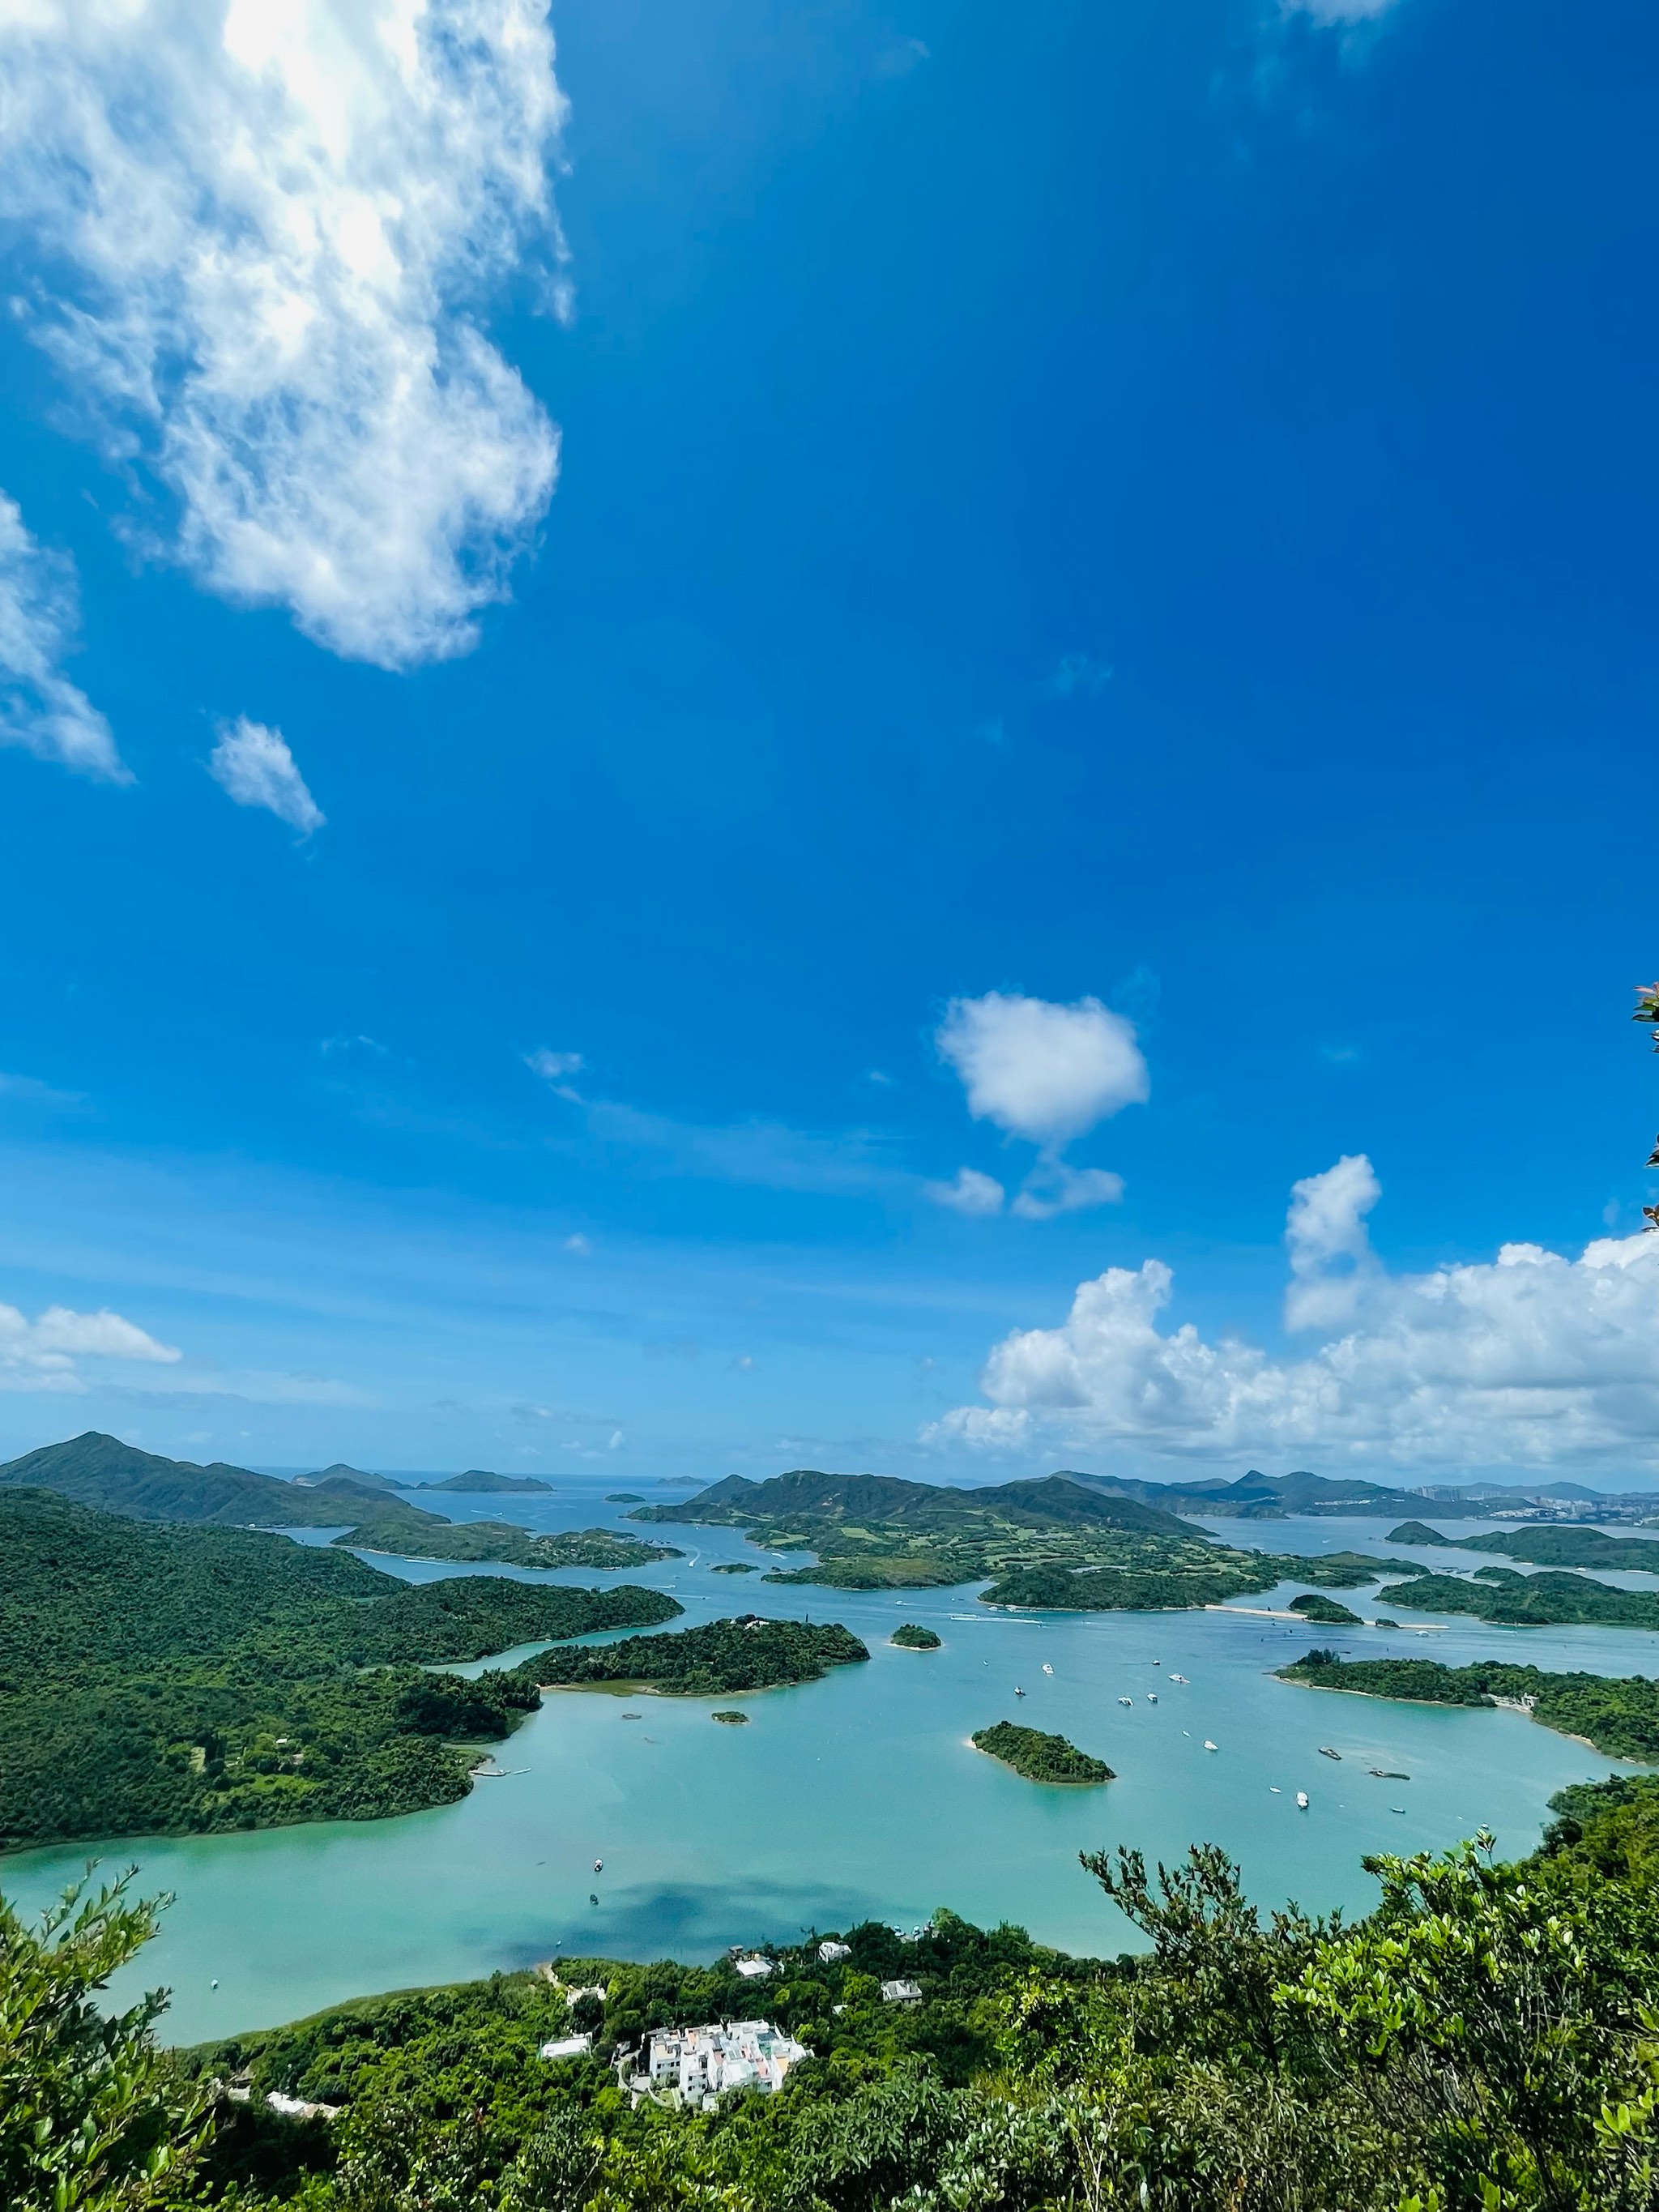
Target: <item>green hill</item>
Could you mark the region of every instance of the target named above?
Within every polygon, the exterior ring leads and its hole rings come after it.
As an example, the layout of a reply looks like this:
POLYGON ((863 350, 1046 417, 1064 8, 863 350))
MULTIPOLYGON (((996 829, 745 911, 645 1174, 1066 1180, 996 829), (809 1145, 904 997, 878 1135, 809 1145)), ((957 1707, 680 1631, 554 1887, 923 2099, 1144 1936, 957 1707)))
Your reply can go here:
POLYGON ((554 1486, 542 1480, 526 1476, 517 1477, 482 1470, 471 1470, 439 1481, 424 1481, 413 1486, 416 1491, 470 1494, 551 1494, 554 1486))
POLYGON ((456 1747, 501 1737, 535 1704, 534 1686, 519 1676, 485 1674, 473 1682, 426 1674, 423 1663, 475 1660, 516 1644, 665 1622, 682 1609, 662 1594, 628 1586, 587 1591, 480 1575, 412 1585, 350 1557, 258 1531, 146 1523, 83 1507, 46 1491, 0 1492, 0 1848, 76 1838, 252 1827, 316 1819, 381 1817, 465 1796, 475 1754, 456 1747))

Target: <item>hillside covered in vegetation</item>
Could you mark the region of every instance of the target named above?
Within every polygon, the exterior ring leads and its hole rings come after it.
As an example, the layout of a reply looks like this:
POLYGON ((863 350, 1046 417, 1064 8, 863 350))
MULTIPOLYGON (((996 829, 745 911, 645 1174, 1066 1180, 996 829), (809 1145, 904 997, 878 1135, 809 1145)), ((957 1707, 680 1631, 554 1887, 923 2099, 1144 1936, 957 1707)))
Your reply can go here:
POLYGON ((535 1686, 517 1674, 486 1674, 474 1682, 423 1673, 422 1662, 473 1661, 520 1644, 665 1621, 682 1609, 662 1594, 628 1586, 587 1591, 480 1575, 411 1585, 349 1556, 255 1531, 153 1525, 100 1513, 44 1491, 0 1491, 0 1848, 86 1837, 260 1826, 313 1819, 380 1817, 464 1796, 474 1758, 455 1744, 499 1738, 536 1703, 535 1686))
MULTIPOLYGON (((220 1462, 200 1466, 148 1454, 96 1431, 0 1466, 0 1487, 40 1487, 101 1510, 148 1521, 215 1527, 338 1528, 337 1547, 459 1564, 500 1564, 544 1570, 573 1565, 627 1570, 678 1554, 673 1547, 596 1529, 556 1535, 536 1534, 514 1523, 484 1521, 459 1523, 408 1502, 386 1478, 338 1466, 306 1481, 286 1481, 220 1462)), ((517 1487, 512 1478, 501 1478, 497 1487, 517 1487)))
POLYGON ((801 1470, 760 1483, 733 1476, 685 1501, 642 1509, 629 1516, 635 1521, 735 1526, 775 1550, 811 1552, 816 1563, 767 1575, 769 1582, 857 1589, 943 1586, 993 1576, 995 1586, 981 1594, 987 1603, 1077 1609, 1131 1609, 1198 1606, 1272 1587, 1287 1577, 1348 1588, 1389 1571, 1412 1571, 1408 1563, 1342 1554, 1303 1560, 1225 1546, 1159 1509, 1068 1474, 969 1490, 866 1475, 848 1476, 801 1470))
POLYGON ((1542 1571, 1528 1575, 1507 1568, 1482 1567, 1472 1579, 1430 1573, 1381 1590, 1376 1601, 1381 1606, 1470 1615, 1500 1626, 1589 1625, 1659 1630, 1659 1594, 1624 1589, 1577 1572, 1542 1571))
POLYGON ((1316 1649, 1279 1672, 1281 1680, 1379 1697, 1461 1706, 1530 1701, 1533 1717, 1543 1725, 1587 1741, 1610 1756, 1659 1761, 1659 1682, 1644 1677, 1612 1678, 1582 1673, 1547 1673, 1531 1666, 1489 1662, 1453 1669, 1433 1661, 1401 1659, 1343 1660, 1329 1650, 1316 1649))
POLYGON ((1653 2212, 1659 2154, 1659 2066, 1650 2021, 1659 1987, 1659 1922, 1650 1883, 1659 1833, 1659 1784, 1618 1780, 1562 1792, 1544 1851, 1521 1864, 1495 1863, 1485 1838, 1436 1856, 1376 1857, 1377 1908, 1357 1924, 1254 1909, 1225 1855, 1205 1846, 1153 1876, 1133 1851, 1084 1860, 1145 1947, 1115 1960, 1064 1957, 1009 1926, 982 1932, 943 1911, 912 1937, 866 1923, 822 1955, 817 1931, 769 1952, 764 2011, 811 2052, 777 2095, 727 2094, 712 2112, 673 2110, 621 2087, 653 2029, 753 2014, 756 1992, 729 1957, 708 1966, 578 1957, 470 1984, 362 1999, 292 2025, 171 2057, 157 2046, 157 2003, 94 2028, 97 1984, 143 1946, 154 1916, 124 1895, 83 1899, 41 1931, 0 1922, 0 1995, 11 2097, 0 2120, 0 2180, 8 2204, 220 2208, 250 2212, 1653 2212), (323 2108, 317 2118, 285 2118, 266 2103, 271 2094, 323 2108), (544 2061, 542 2044, 580 2032, 588 2051, 544 2061), (884 2002, 881 1985, 902 1979, 921 1992, 914 2005, 884 2002), (96 2157, 105 2195, 79 2188, 96 2157))

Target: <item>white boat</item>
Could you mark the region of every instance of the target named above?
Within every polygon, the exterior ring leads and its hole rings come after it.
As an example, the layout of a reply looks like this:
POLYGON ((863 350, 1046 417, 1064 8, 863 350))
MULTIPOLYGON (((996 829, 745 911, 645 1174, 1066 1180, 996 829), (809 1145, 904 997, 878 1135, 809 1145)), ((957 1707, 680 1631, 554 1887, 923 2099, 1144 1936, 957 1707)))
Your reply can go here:
POLYGON ((1182 1674, 1176 1672, 1172 1672, 1168 1678, 1170 1681, 1177 1683, 1188 1683, 1189 1679, 1182 1674))
POLYGON ((1218 1747, 1215 1741, 1206 1739, 1203 1747, 1206 1752, 1214 1753, 1218 1751, 1218 1747))
POLYGON ((1157 1692, 1147 1692, 1146 1700, 1151 1705, 1156 1705, 1158 1701, 1157 1692))
POLYGON ((1120 1697, 1118 1701, 1121 1705, 1127 1707, 1131 1706, 1133 1702, 1132 1698, 1126 1695, 1120 1697))
POLYGON ((596 1874, 603 1871, 603 1860, 596 1858, 593 1863, 593 1870, 596 1874))
POLYGON ((1048 1662, 1043 1662, 1042 1670, 1045 1675, 1052 1676, 1054 1673, 1053 1666, 1048 1662))
POLYGON ((1269 1785, 1270 1790, 1270 1794, 1283 1794, 1278 1785, 1269 1785))
POLYGON ((1306 1792, 1297 1791, 1296 1797, 1296 1802, 1299 1809, 1305 1810, 1309 1808, 1309 1799, 1306 1792))

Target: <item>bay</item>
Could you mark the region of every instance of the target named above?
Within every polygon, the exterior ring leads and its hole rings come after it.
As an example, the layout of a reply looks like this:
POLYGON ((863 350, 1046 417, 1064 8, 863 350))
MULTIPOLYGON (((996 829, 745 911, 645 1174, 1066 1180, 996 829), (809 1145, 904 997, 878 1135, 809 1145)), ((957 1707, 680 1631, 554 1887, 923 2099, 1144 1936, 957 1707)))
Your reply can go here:
MULTIPOLYGON (((1364 1855, 1441 1847, 1486 1825, 1510 1855, 1535 1844, 1554 1790, 1618 1766, 1513 1713, 1417 1707, 1320 1692, 1277 1682, 1271 1671, 1316 1640, 1354 1655, 1431 1656, 1454 1665, 1498 1656, 1602 1673, 1659 1672, 1659 1638, 1622 1630, 1504 1631, 1456 1619, 1433 1632, 1315 1630, 1262 1616, 1302 1585, 1200 1613, 1019 1616, 977 1607, 970 1588, 895 1595, 774 1586, 709 1571, 724 1559, 769 1560, 732 1530, 666 1530, 688 1554, 629 1577, 672 1591, 687 1608, 684 1626, 748 1609, 844 1622, 870 1644, 872 1660, 816 1684, 745 1698, 688 1700, 559 1692, 496 1753, 507 1778, 481 1781, 462 1804, 391 1821, 319 1825, 224 1837, 121 1840, 102 1851, 103 1872, 136 1863, 143 1893, 173 1893, 158 1940, 115 1988, 118 2000, 162 1982, 174 1991, 168 2032, 185 2042, 300 2016, 355 1994, 483 1976, 562 1953, 707 1960, 722 1948, 875 1917, 909 1926, 944 1905, 980 1923, 1016 1919, 1040 1939, 1081 1953, 1115 1953, 1134 1937, 1078 1863, 1079 1851, 1126 1844, 1169 1862, 1197 1840, 1218 1841, 1238 1860, 1258 1901, 1364 1912, 1376 1894, 1364 1855), (1034 1786, 970 1748, 969 1733, 1002 1718, 1061 1732, 1117 1770, 1109 1786, 1075 1791, 1034 1786), (932 1655, 893 1650, 885 1640, 904 1619, 934 1626, 945 1644, 932 1655), (751 1717, 744 1729, 711 1725, 712 1709, 738 1704, 751 1717), (1372 1778, 1371 1766, 1405 1771, 1409 1783, 1372 1778)), ((1214 1523, 1224 1539, 1286 1551, 1384 1549, 1388 1520, 1214 1523)), ((554 1498, 447 1498, 456 1517, 510 1517, 538 1529, 624 1522, 591 1491, 564 1485, 554 1498)), ((90 1853, 81 1846, 11 1856, 0 1868, 0 1888, 31 1912, 79 1873, 90 1853)), ((419 1580, 458 1571, 452 1565, 375 1560, 419 1580)), ((578 1570, 528 1579, 592 1583, 578 1570)), ((1473 1567, 1479 1555, 1417 1553, 1473 1567)))

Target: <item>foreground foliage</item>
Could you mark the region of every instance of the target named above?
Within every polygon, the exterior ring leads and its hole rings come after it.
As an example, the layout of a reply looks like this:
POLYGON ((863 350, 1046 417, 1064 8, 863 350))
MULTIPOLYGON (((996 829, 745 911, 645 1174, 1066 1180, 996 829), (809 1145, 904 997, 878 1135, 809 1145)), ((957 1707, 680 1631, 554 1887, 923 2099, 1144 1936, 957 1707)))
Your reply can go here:
POLYGON ((1494 1864, 1486 1838, 1439 1856, 1374 1859, 1380 1904, 1360 1924, 1255 1911, 1225 1856, 1208 1847, 1153 1872, 1132 1851, 1085 1862, 1150 1948, 1112 1963, 1063 1958, 1008 1927, 983 1934, 945 1912, 913 1940, 869 1924, 825 1961, 814 1939, 774 1953, 766 2009, 817 2054, 775 2098, 738 2097, 713 2114, 630 2106, 610 2066, 657 2027, 745 2014, 754 1996, 728 1958, 708 1968, 580 1960, 468 1986, 374 1999, 167 2061, 153 2046, 153 2008, 96 2023, 86 1996, 144 1931, 119 1899, 74 1905, 41 1932, 0 1923, 0 2181, 18 2212, 206 2204, 311 2212, 650 2212, 674 2205, 738 2212, 1651 2212, 1659 2201, 1659 1918, 1650 1880, 1659 1829, 1659 1778, 1567 1791, 1544 1852, 1522 1865, 1494 1864), (264 2102, 271 2090, 338 2108, 334 2123, 282 2120, 264 2102), (538 2057, 541 2042, 575 2029, 593 2038, 590 2054, 554 2065, 538 2057), (921 1987, 915 2007, 883 2004, 880 1983, 902 1977, 921 1987), (212 2099, 213 2141, 201 2145, 203 2100, 212 2099))

